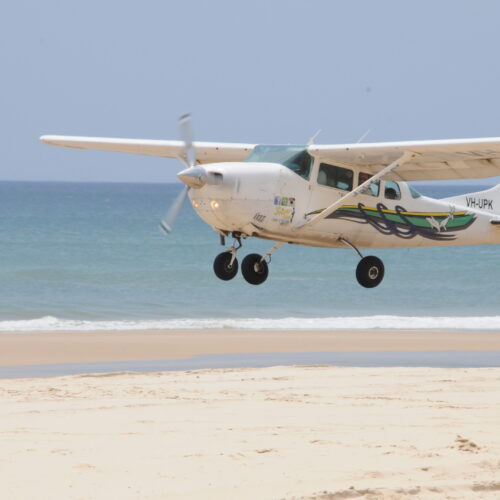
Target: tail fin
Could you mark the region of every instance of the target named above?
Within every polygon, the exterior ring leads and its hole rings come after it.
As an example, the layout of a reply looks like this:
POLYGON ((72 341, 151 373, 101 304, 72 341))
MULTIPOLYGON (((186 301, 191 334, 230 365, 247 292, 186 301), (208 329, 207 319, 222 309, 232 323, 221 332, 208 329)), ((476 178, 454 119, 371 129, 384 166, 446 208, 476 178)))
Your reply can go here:
POLYGON ((492 188, 482 191, 473 193, 469 193, 453 197, 446 198, 441 201, 446 201, 460 206, 483 211, 495 214, 500 214, 500 183, 492 188))

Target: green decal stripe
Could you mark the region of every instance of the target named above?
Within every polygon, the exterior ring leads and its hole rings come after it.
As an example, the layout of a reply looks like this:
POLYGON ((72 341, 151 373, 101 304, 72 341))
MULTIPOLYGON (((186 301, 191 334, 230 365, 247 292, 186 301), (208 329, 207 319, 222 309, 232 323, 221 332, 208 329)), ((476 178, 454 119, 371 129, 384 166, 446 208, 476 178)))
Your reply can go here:
POLYGON ((454 219, 448 221, 447 225, 445 226, 448 228, 460 227, 464 225, 468 224, 473 220, 474 216, 473 214, 463 216, 459 217, 455 217, 454 219))
MULTIPOLYGON (((384 217, 389 221, 401 224, 405 224, 406 220, 419 227, 428 228, 430 227, 430 223, 425 219, 432 216, 431 214, 422 213, 422 215, 416 216, 406 216, 404 221, 398 214, 385 212, 384 217)), ((445 227, 449 228, 460 227, 468 224, 473 219, 474 215, 472 214, 461 214, 449 220, 445 227)), ((359 215, 363 215, 359 208, 341 207, 338 211, 346 214, 359 215)), ((383 219, 379 211, 363 209, 366 214, 379 219, 383 219)), ((444 215, 434 217, 439 223, 446 218, 448 214, 444 215)))

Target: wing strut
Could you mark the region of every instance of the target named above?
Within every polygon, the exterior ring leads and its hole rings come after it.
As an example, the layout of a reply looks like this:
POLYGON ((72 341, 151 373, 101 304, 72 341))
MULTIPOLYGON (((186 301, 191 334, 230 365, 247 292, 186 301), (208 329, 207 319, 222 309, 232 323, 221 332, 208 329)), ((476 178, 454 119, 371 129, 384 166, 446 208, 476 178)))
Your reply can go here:
POLYGON ((384 176, 418 156, 417 153, 406 151, 396 160, 351 191, 343 196, 320 213, 309 220, 301 223, 293 229, 300 229, 306 226, 311 226, 324 219, 337 210, 341 206, 345 204, 350 199, 355 197, 373 182, 380 179, 384 176))

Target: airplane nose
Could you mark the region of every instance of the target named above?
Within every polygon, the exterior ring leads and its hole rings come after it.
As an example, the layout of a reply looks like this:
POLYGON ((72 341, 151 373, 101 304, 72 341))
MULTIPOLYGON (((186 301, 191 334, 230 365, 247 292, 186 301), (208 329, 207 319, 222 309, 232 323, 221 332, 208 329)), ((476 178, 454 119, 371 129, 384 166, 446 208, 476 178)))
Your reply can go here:
POLYGON ((192 188, 198 189, 202 187, 206 184, 207 180, 207 174, 206 170, 202 167, 192 167, 184 170, 178 173, 177 176, 180 180, 188 186, 192 188))

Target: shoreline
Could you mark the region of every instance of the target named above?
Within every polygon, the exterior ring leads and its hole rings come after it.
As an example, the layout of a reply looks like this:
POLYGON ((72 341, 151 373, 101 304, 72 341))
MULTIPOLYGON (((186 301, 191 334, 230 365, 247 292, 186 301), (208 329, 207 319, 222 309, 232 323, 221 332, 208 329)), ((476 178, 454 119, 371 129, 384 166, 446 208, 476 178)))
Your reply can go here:
POLYGON ((500 331, 446 331, 424 330, 264 330, 209 329, 205 330, 158 330, 69 332, 0 333, 0 367, 46 364, 178 360, 210 355, 261 354, 270 353, 362 353, 469 351, 500 351, 500 331))
POLYGON ((213 370, 240 370, 279 367, 287 367, 296 368, 305 367, 396 368, 423 368, 466 369, 500 368, 500 350, 498 351, 407 351, 385 352, 324 352, 243 354, 205 355, 189 358, 165 360, 89 362, 85 363, 36 364, 28 365, 0 366, 0 379, 44 378, 76 375, 85 376, 128 374, 145 374, 169 372, 201 372, 213 370))

